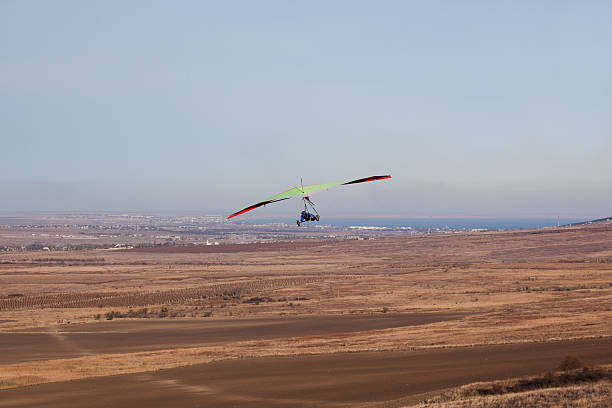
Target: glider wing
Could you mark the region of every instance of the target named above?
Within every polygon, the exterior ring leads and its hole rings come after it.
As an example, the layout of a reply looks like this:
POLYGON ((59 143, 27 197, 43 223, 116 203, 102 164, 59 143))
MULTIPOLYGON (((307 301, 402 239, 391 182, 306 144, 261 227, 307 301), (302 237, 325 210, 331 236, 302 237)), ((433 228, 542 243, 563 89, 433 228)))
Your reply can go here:
POLYGON ((392 177, 389 175, 385 175, 381 176, 374 176, 348 181, 341 184, 344 185, 355 184, 359 183, 373 181, 386 179, 390 179, 392 177))
POLYGON ((340 185, 346 185, 392 178, 390 175, 385 175, 381 176, 374 176, 353 180, 339 182, 335 182, 296 187, 271 197, 266 200, 250 206, 227 217, 228 219, 252 210, 261 206, 264 206, 271 203, 288 199, 295 196, 306 196, 340 185))
POLYGON ((244 213, 252 210, 261 206, 264 206, 270 203, 271 203, 288 199, 291 197, 285 197, 287 198, 283 198, 274 200, 268 200, 252 205, 241 210, 235 213, 234 213, 227 217, 228 219, 244 213))

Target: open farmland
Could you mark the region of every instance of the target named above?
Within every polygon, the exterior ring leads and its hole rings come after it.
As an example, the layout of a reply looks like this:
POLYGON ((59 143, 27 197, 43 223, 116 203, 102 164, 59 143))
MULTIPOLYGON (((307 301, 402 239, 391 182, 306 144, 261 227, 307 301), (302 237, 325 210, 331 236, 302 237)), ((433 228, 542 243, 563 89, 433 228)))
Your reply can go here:
MULTIPOLYGON (((0 259, 0 406, 68 406, 67 395, 92 396, 82 390, 96 389, 95 404, 119 406, 167 406, 170 400, 176 406, 404 406, 421 401, 430 394, 469 383, 535 375, 554 370, 565 355, 576 355, 590 366, 612 364, 612 224, 595 224, 581 227, 519 231, 403 236, 361 241, 332 241, 206 246, 137 248, 130 250, 105 250, 3 253, 0 259)), ((83 406, 87 400, 70 399, 72 406, 83 406)), ((609 387, 609 383, 597 383, 595 387, 609 387)))

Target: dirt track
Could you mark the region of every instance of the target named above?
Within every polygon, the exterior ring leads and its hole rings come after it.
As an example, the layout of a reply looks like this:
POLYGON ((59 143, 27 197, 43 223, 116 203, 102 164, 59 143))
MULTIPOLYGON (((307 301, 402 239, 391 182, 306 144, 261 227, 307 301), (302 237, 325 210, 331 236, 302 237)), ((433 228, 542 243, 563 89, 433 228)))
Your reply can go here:
POLYGON ((207 320, 203 319, 120 321, 65 325, 60 330, 52 332, 26 332, 0 333, 0 364, 11 364, 27 361, 74 357, 96 353, 118 353, 144 351, 183 347, 223 344, 238 341, 341 333, 420 325, 461 318, 461 313, 439 313, 421 314, 389 314, 342 316, 313 316, 282 318, 207 320))
POLYGON ((475 381, 498 379, 539 373, 554 369, 565 355, 577 355, 588 363, 612 363, 612 339, 600 339, 546 343, 503 345, 407 352, 374 352, 305 356, 259 358, 230 360, 154 372, 39 385, 3 391, 0 407, 44 406, 48 408, 59 407, 131 407, 135 406, 158 407, 310 407, 399 406, 422 399, 424 393, 475 381))

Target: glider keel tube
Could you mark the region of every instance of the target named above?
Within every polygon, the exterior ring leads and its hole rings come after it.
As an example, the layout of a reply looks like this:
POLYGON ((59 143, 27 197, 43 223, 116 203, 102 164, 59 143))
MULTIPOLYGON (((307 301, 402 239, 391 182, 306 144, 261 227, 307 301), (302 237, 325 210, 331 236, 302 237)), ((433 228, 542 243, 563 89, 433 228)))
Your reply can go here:
POLYGON ((261 206, 264 206, 271 203, 288 199, 291 197, 286 197, 288 198, 284 198, 273 200, 269 200, 265 201, 252 205, 229 216, 226 218, 228 219, 252 210, 261 206))

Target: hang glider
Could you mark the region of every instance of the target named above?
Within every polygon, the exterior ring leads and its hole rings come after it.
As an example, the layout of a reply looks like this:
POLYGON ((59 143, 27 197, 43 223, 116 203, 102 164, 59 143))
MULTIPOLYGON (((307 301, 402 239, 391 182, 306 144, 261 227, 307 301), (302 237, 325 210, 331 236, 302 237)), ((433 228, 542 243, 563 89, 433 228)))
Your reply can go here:
POLYGON ((353 180, 327 183, 295 187, 286 191, 273 196, 268 199, 252 205, 234 213, 227 217, 229 219, 257 208, 272 203, 289 199, 296 196, 300 196, 312 205, 309 198, 309 195, 329 189, 329 188, 341 185, 348 185, 366 182, 386 179, 390 179, 391 175, 385 175, 381 176, 374 176, 353 180))

